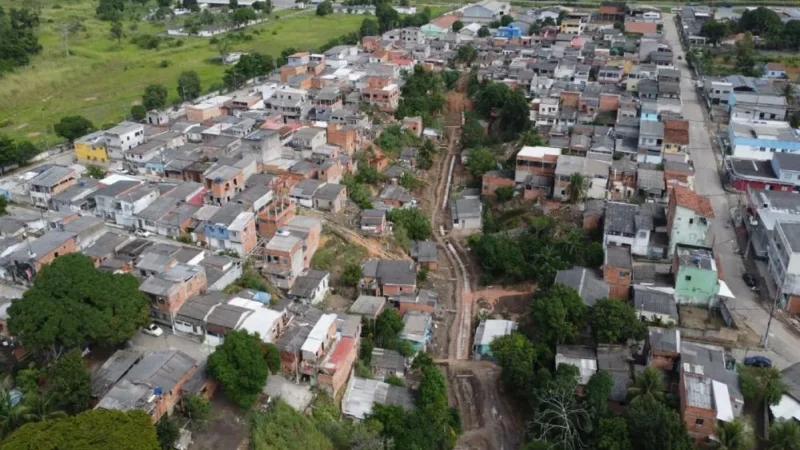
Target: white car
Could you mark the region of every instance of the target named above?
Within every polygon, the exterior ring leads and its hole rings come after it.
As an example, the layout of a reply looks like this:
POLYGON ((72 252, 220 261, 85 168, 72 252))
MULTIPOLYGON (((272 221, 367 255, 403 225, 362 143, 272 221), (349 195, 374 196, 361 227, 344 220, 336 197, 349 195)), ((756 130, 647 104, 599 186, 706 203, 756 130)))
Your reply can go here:
POLYGON ((152 233, 148 231, 139 229, 138 228, 135 232, 135 235, 139 237, 146 238, 152 236, 152 233))
POLYGON ((161 336, 163 334, 163 330, 158 326, 154 324, 150 324, 142 329, 142 331, 146 334, 157 337, 161 336))

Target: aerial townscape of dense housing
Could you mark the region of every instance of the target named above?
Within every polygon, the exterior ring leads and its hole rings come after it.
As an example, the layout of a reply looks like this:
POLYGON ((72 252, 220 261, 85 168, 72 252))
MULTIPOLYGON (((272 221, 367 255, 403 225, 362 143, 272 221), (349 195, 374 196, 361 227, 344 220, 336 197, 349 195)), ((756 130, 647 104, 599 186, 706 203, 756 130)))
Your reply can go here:
MULTIPOLYGON (((164 22, 164 32, 132 37, 140 51, 214 41, 223 82, 201 88, 207 74, 182 70, 174 99, 163 84, 148 84, 119 122, 116 110, 99 125, 81 115, 81 104, 47 127, 55 147, 24 139, 21 126, 0 138, 0 356, 5 377, 0 392, 0 450, 33 449, 517 449, 679 450, 701 448, 792 450, 800 445, 800 59, 800 8, 736 5, 656 7, 627 3, 533 7, 492 0, 437 9, 401 2, 303 2, 232 0, 141 1, 99 0, 91 10, 119 45, 137 30, 126 25, 131 9, 145 28, 164 22), (262 39, 277 20, 302 25, 357 18, 360 28, 318 47, 302 44, 263 53, 235 45, 262 39)), ((40 62, 38 11, 0 7, 0 43, 0 85, 40 62)), ((12 129, 17 116, 2 107, 0 130, 12 129)), ((62 46, 85 32, 64 23, 62 46)))

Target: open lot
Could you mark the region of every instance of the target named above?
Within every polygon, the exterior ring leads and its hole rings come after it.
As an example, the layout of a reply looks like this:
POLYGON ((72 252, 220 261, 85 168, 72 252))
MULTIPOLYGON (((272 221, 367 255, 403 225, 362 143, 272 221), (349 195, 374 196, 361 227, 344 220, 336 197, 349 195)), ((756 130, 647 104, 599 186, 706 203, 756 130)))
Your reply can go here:
MULTIPOLYGON (((124 118, 132 105, 139 101, 145 86, 155 83, 164 84, 168 89, 171 98, 177 98, 177 79, 182 70, 198 71, 204 91, 221 80, 225 67, 211 61, 219 54, 216 45, 210 44, 209 38, 181 37, 181 46, 163 46, 157 50, 142 50, 130 42, 130 38, 138 34, 154 34, 166 32, 165 25, 138 21, 133 32, 131 20, 123 23, 126 36, 120 44, 109 35, 110 23, 95 19, 95 0, 73 0, 66 2, 43 0, 41 4, 42 23, 39 28, 39 36, 43 51, 32 59, 32 64, 0 79, 0 133, 30 140, 46 147, 56 142, 51 126, 63 116, 79 114, 85 116, 98 126, 124 118), (78 19, 84 28, 68 38, 70 55, 66 57, 60 29, 63 23, 78 19), (168 67, 160 67, 162 61, 168 61, 168 67)), ((311 49, 317 48, 332 38, 357 30, 365 17, 358 15, 340 15, 319 17, 310 12, 268 22, 246 29, 252 40, 234 43, 231 51, 257 51, 276 56, 285 48, 311 49)), ((21 0, 2 1, 3 7, 17 7, 29 4, 21 0)))

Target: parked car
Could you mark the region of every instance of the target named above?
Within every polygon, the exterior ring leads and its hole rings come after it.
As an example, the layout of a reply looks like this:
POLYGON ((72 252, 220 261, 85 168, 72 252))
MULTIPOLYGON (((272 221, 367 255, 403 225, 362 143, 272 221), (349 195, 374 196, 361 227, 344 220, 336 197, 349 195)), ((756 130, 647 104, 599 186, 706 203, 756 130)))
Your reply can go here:
POLYGON ((745 284, 749 287, 754 290, 758 287, 758 279, 753 275, 749 273, 744 273, 742 277, 745 284))
POLYGON ((755 356, 751 356, 744 359, 744 363, 746 366, 757 367, 771 367, 772 363, 770 359, 764 356, 759 355, 755 356))
POLYGON ((161 336, 163 334, 163 330, 158 326, 154 324, 151 323, 151 324, 143 328, 142 331, 146 334, 157 337, 161 336))
POLYGON ((148 231, 139 229, 138 228, 135 232, 135 235, 139 237, 146 238, 152 236, 152 233, 148 231))

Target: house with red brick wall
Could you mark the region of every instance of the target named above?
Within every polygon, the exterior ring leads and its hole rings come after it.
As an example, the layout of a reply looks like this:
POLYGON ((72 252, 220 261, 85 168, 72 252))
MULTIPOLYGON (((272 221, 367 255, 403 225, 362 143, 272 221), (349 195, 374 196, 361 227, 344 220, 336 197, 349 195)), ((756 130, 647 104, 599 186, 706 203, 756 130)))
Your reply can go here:
MULTIPOLYGON (((698 444, 705 441, 710 437, 714 435, 720 411, 717 410, 717 402, 727 402, 727 410, 730 411, 730 402, 728 398, 716 398, 715 393, 716 384, 712 379, 704 374, 702 366, 697 366, 687 363, 682 363, 680 370, 679 399, 679 408, 680 416, 686 427, 690 437, 698 444)), ((733 420, 733 415, 731 411, 729 420, 733 420)))
POLYGON ((337 125, 338 124, 329 123, 327 127, 327 144, 337 146, 342 149, 345 153, 352 155, 357 150, 358 136, 357 130, 354 127, 337 125))
POLYGON ((670 329, 655 327, 649 327, 645 353, 647 357, 647 365, 663 370, 672 370, 674 365, 681 355, 681 337, 679 329, 670 329))
POLYGON ((334 348, 320 366, 317 376, 318 386, 334 399, 346 384, 355 361, 358 355, 358 336, 355 337, 341 337, 336 343, 334 348))
POLYGON ((416 293, 416 279, 417 271, 415 263, 410 261, 398 260, 370 259, 362 264, 363 277, 360 281, 358 286, 361 292, 371 295, 379 295, 385 296, 416 293))
POLYGON ((494 196, 497 189, 501 187, 509 187, 514 188, 516 184, 514 179, 497 170, 487 172, 483 175, 481 193, 482 196, 494 196))
POLYGON ((174 327, 174 318, 178 311, 188 298, 204 293, 208 285, 204 267, 199 265, 192 266, 178 262, 163 272, 152 275, 145 279, 138 289, 150 298, 151 310, 151 315, 154 321, 164 324, 170 327, 174 327))
POLYGON ((609 296, 612 298, 627 301, 629 298, 629 294, 633 273, 631 253, 629 247, 617 246, 607 246, 603 268, 603 279, 609 286, 609 296))
POLYGON ((268 239, 272 237, 278 229, 283 227, 288 221, 295 217, 297 208, 295 202, 291 199, 287 197, 283 197, 275 200, 272 204, 268 205, 264 211, 258 215, 257 222, 258 234, 263 238, 268 239))

